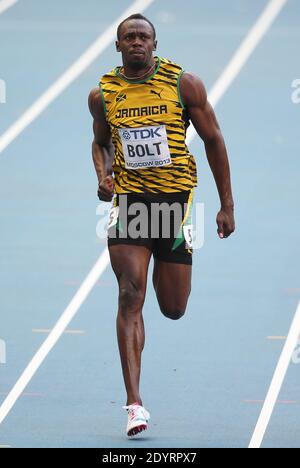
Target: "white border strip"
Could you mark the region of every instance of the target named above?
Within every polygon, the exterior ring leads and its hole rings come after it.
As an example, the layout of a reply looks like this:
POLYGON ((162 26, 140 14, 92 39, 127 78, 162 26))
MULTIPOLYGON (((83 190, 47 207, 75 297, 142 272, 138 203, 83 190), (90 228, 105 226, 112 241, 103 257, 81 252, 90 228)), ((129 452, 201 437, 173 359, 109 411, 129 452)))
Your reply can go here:
POLYGON ((264 436, 277 400, 293 353, 298 341, 300 333, 300 302, 299 302, 287 339, 279 360, 268 392, 265 401, 252 437, 248 448, 260 448, 264 436))
MULTIPOLYGON (((212 106, 214 107, 227 90, 241 70, 250 56, 272 24, 288 0, 271 0, 266 7, 237 50, 219 78, 216 82, 208 95, 208 99, 212 106)), ((190 143, 196 134, 196 131, 193 126, 190 126, 187 133, 187 144, 190 143)))
POLYGON ((65 73, 58 78, 28 109, 25 113, 4 132, 0 138, 0 153, 24 130, 64 91, 76 78, 88 68, 92 63, 106 48, 115 38, 117 27, 122 20, 134 13, 138 12, 142 12, 155 0, 136 0, 130 7, 126 9, 106 31, 98 37, 96 41, 67 69, 65 73))
POLYGON ((11 7, 19 1, 17 0, 4 0, 0 1, 0 14, 4 13, 7 9, 11 7))
MULTIPOLYGON (((60 337, 65 329, 69 324, 92 289, 97 282, 99 278, 105 270, 109 262, 109 254, 106 248, 84 282, 59 320, 52 331, 25 370, 9 394, 4 401, 0 408, 0 424, 2 423, 40 366, 60 337)), ((223 86, 215 99, 214 105, 219 100, 228 87, 223 86)), ((236 75, 231 75, 233 80, 242 67, 235 69, 236 75)), ((269 4, 280 3, 276 0, 271 0, 269 4)), ((222 82, 223 73, 217 82, 218 83, 222 82)), ((258 43, 252 43, 253 50, 258 43)), ((281 7, 287 1, 281 1, 281 7)), ((259 22, 262 16, 260 16, 257 22, 259 22)), ((262 15, 266 14, 264 9, 262 15)), ((269 21, 269 26, 272 24, 269 21)), ((260 38, 264 37, 261 34, 260 38)), ((249 57, 250 53, 246 56, 249 57)), ((213 89, 215 89, 216 84, 213 89)))

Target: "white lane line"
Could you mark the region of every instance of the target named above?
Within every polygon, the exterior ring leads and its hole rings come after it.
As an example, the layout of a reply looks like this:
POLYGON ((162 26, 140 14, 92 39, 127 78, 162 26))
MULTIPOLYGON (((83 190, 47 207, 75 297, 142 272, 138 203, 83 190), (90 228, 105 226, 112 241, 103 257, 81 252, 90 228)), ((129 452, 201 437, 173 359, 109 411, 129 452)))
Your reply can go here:
MULTIPOLYGON (((281 10, 288 0, 271 0, 266 7, 237 50, 209 93, 208 99, 212 106, 214 107, 227 90, 241 70, 259 43, 274 21, 281 10)), ((190 143, 196 134, 196 131, 193 126, 190 126, 187 133, 187 144, 190 143)))
POLYGON ((293 353, 298 341, 300 332, 300 302, 299 302, 291 327, 285 344, 278 363, 260 415, 256 426, 249 445, 249 448, 260 448, 263 439, 272 414, 288 368, 293 353))
MULTIPOLYGON (((83 330, 66 329, 63 333, 65 334, 80 335, 85 334, 85 331, 83 330)), ((35 328, 31 330, 33 331, 31 332, 35 333, 46 334, 51 332, 53 330, 51 329, 46 329, 40 328, 42 329, 36 328, 35 328)))
POLYGON ((19 1, 17 0, 4 0, 0 1, 0 14, 4 13, 7 9, 11 7, 19 1))
POLYGON ((73 318, 85 300, 97 281, 104 271, 109 263, 109 257, 108 250, 105 249, 73 298, 59 319, 51 332, 24 371, 0 407, 0 424, 1 424, 32 378, 45 359, 73 318))
POLYGON ((100 35, 94 43, 56 80, 25 112, 22 116, 18 119, 4 132, 0 138, 0 153, 24 130, 64 91, 87 67, 91 65, 93 61, 97 58, 114 39, 116 34, 116 30, 119 23, 128 16, 138 11, 142 12, 155 0, 135 0, 131 6, 124 11, 122 15, 117 18, 115 22, 110 25, 104 33, 100 35))
MULTIPOLYGON (((16 384, 0 408, 0 424, 5 418, 43 361, 62 334, 64 329, 66 328, 93 287, 101 275, 105 270, 109 262, 109 256, 107 248, 106 248, 100 257, 96 265, 88 276, 57 323, 52 332, 48 337, 40 349, 29 364, 16 384), (83 298, 82 296, 82 289, 85 284, 85 293, 83 298), (93 280, 88 280, 93 271, 93 280), (72 304, 72 312, 70 313, 70 308, 72 304), (67 317, 64 316, 68 313, 67 317)), ((214 104, 221 98, 222 94, 223 93, 219 92, 214 104)), ((222 86, 222 92, 225 93, 227 87, 222 86)), ((237 75, 241 68, 236 68, 235 72, 237 75)), ((223 73, 219 78, 218 82, 222 81, 223 73)), ((277 3, 277 1, 271 0, 270 4, 277 3)), ((281 2, 282 6, 286 2, 281 2)), ((263 16, 266 10, 262 14, 263 16)), ((224 70, 226 71, 228 67, 224 70)))
POLYGON ((267 339, 270 340, 277 340, 281 341, 286 340, 286 336, 268 336, 267 339))
MULTIPOLYGON (((23 392, 21 396, 24 397, 42 397, 46 395, 42 393, 32 392, 23 392)), ((0 392, 0 395, 6 396, 10 393, 8 392, 0 392)))
MULTIPOLYGON (((289 405, 294 404, 298 404, 298 401, 296 400, 277 400, 276 403, 277 404, 289 405)), ((244 400, 245 403, 254 404, 263 404, 264 402, 264 400, 244 400)))

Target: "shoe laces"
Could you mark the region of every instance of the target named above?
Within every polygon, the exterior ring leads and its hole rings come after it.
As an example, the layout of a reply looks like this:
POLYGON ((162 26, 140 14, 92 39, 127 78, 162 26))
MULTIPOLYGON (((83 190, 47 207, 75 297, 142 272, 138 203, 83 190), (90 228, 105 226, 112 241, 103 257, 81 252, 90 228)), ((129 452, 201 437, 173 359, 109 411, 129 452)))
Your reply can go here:
POLYGON ((140 410, 145 418, 145 411, 143 407, 143 406, 137 404, 133 404, 131 405, 121 407, 126 410, 127 410, 129 417, 131 420, 137 417, 138 415, 138 413, 140 410))

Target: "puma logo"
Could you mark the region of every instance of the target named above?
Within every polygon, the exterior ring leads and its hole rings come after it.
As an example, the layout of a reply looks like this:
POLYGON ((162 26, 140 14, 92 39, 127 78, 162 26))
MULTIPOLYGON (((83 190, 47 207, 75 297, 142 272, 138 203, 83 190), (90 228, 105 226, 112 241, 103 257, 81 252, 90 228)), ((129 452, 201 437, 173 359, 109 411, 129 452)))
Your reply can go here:
POLYGON ((161 95, 163 91, 162 89, 159 94, 158 92, 157 92, 153 90, 150 91, 151 94, 155 94, 155 95, 159 96, 160 100, 161 99, 161 95))

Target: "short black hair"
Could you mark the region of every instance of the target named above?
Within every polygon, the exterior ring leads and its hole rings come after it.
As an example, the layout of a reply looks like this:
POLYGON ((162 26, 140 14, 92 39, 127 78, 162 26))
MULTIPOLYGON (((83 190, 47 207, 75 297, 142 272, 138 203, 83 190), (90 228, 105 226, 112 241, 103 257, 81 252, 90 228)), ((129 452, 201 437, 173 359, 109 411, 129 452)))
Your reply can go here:
POLYGON ((135 14, 133 14, 128 17, 122 21, 119 25, 117 29, 117 39, 120 40, 120 31, 123 24, 128 21, 131 20, 135 19, 142 20, 146 21, 151 27, 153 31, 154 39, 156 39, 156 31, 154 26, 150 20, 141 14, 139 13, 135 14))

